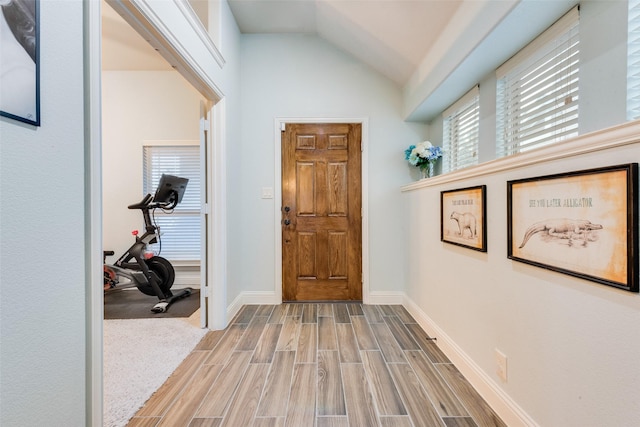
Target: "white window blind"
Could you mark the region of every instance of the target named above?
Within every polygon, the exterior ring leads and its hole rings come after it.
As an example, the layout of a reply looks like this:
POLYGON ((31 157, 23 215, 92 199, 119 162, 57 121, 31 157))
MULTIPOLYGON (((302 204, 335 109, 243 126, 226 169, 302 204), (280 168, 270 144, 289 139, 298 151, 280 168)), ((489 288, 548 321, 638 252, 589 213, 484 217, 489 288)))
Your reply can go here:
POLYGON ((627 57, 627 120, 634 120, 640 117, 640 0, 628 0, 628 26, 627 57))
POLYGON ((569 12, 497 70, 497 158, 526 151, 566 139, 578 135, 579 67, 579 12, 577 7, 569 12))
POLYGON ((479 90, 477 86, 450 107, 443 114, 443 143, 445 151, 443 158, 443 172, 448 172, 464 168, 478 163, 479 119, 479 90))
POLYGON ((201 207, 200 194, 200 147, 191 145, 180 145, 176 146, 160 145, 151 145, 143 147, 143 186, 144 194, 154 194, 162 174, 168 174, 189 179, 184 196, 180 204, 169 214, 159 210, 155 210, 155 222, 160 227, 161 237, 161 245, 155 249, 160 250, 163 257, 173 261, 200 261, 200 242, 201 234, 200 211, 201 207))

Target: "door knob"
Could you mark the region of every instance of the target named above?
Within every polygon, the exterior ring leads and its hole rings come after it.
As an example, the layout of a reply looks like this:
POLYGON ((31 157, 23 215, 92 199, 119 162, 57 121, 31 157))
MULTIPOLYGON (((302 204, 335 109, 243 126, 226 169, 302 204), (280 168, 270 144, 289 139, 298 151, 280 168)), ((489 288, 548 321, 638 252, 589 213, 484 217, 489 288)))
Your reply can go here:
POLYGON ((283 209, 285 210, 283 211, 287 213, 291 210, 289 206, 285 206, 283 209))
POLYGON ((284 225, 286 226, 290 225, 291 221, 289 219, 285 219, 284 221, 284 225))

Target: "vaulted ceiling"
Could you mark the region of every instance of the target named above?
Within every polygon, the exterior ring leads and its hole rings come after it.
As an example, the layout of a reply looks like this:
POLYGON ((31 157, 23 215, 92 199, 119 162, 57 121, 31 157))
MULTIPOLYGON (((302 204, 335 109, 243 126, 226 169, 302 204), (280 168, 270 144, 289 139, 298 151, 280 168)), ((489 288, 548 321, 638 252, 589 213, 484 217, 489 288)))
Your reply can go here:
POLYGON ((370 0, 366 1, 324 0, 230 0, 229 5, 242 33, 314 33, 366 63, 400 85, 404 85, 432 47, 463 2, 462 0, 370 0))
MULTIPOLYGON (((400 85, 404 85, 433 45, 464 0, 234 0, 229 0, 229 5, 241 32, 246 34, 269 33, 297 33, 316 34, 329 42, 366 63, 400 85)), ((103 3, 103 47, 105 69, 165 69, 169 66, 148 45, 109 5, 103 3)))
MULTIPOLYGON (((228 0, 230 8, 241 32, 245 34, 284 33, 300 33, 315 34, 367 64, 396 83, 404 92, 404 115, 407 120, 428 121, 438 114, 572 7, 579 0, 228 0)), ((108 70, 166 70, 172 67, 109 6, 103 2, 103 69, 108 70)))

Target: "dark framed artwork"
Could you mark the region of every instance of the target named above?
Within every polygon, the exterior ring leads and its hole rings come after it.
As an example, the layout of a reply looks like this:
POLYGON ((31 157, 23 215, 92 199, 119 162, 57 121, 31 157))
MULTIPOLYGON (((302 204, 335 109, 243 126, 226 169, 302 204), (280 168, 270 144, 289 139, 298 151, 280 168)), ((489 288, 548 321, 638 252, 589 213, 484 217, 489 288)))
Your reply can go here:
POLYGON ((5 0, 0 3, 0 115, 6 117, 36 126, 40 126, 40 90, 39 67, 39 1, 33 0, 5 0))
POLYGON ((634 163, 512 181, 507 182, 508 258, 525 263, 633 292, 638 292, 638 182, 638 164, 634 163))
POLYGON ((483 252, 487 252, 486 219, 486 185, 471 187, 441 192, 441 241, 483 252))

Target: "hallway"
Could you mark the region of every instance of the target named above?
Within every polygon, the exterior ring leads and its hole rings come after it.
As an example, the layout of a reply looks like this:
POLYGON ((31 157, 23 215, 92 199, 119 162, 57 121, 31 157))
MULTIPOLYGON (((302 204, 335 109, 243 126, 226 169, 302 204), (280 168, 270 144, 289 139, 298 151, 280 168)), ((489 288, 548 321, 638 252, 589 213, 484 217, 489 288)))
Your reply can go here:
POLYGON ((209 332, 187 358, 128 424, 133 427, 170 426, 212 427, 217 426, 290 426, 294 427, 357 426, 438 426, 457 427, 505 425, 437 347, 404 308, 398 305, 363 305, 358 303, 253 305, 243 307, 226 330, 209 332))

